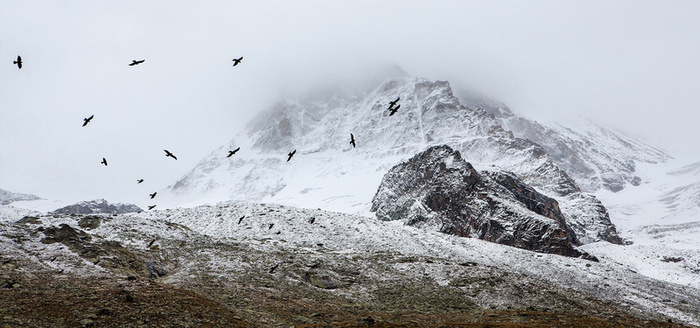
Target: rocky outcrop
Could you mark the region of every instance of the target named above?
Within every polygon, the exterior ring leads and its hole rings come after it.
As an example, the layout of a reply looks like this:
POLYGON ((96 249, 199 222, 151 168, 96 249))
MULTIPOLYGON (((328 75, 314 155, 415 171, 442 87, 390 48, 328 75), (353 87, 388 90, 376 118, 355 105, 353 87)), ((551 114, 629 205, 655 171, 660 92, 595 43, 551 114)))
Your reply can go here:
POLYGON ((52 212, 55 214, 113 214, 136 213, 140 212, 143 210, 134 204, 121 204, 123 203, 112 204, 103 199, 99 199, 101 200, 86 201, 60 208, 52 212))
POLYGON ((567 224, 556 200, 540 193, 517 178, 514 174, 502 172, 478 172, 462 158, 460 153, 447 145, 433 147, 392 168, 385 176, 372 202, 371 210, 381 220, 403 220, 407 225, 424 226, 433 226, 441 232, 466 237, 472 237, 539 252, 591 259, 596 258, 573 247, 580 244, 573 231, 567 224))

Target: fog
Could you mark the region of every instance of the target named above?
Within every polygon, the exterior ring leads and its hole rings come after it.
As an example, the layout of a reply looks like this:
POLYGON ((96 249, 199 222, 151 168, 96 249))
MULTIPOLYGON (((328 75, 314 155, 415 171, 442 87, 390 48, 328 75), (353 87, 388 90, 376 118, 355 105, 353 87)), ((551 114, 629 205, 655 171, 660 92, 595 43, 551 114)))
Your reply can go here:
POLYGON ((673 156, 689 161, 700 161, 699 131, 700 105, 700 2, 692 1, 298 1, 0 1, 0 184, 1 189, 36 194, 44 198, 81 200, 101 198, 138 203, 136 178, 147 179, 149 193, 169 186, 215 148, 229 141, 255 114, 277 102, 282 95, 302 93, 327 83, 359 79, 396 64, 411 75, 462 83, 507 104, 515 113, 543 121, 583 116, 668 150, 673 156), (20 70, 11 64, 20 54, 25 66, 20 70), (164 156, 163 148, 178 155, 178 162, 164 156), (127 66, 134 58, 147 60, 137 67, 127 66), (95 114, 94 120, 82 129, 83 118, 95 114), (232 68, 232 59, 244 56, 240 65, 232 68), (99 164, 103 156, 110 162, 107 168, 99 164))

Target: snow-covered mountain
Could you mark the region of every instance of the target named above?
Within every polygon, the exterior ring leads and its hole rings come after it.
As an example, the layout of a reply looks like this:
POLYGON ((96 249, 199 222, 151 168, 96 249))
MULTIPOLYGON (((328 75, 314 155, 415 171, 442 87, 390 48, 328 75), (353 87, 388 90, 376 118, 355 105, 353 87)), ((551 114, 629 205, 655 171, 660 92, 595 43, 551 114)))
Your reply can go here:
POLYGON ((639 178, 634 175, 636 162, 662 162, 670 157, 663 152, 599 127, 591 127, 588 134, 561 127, 551 128, 515 115, 505 105, 477 96, 456 96, 448 82, 434 81, 410 76, 400 71, 396 71, 358 90, 329 89, 296 99, 288 99, 262 113, 229 143, 214 151, 170 188, 175 204, 208 202, 231 199, 274 202, 310 208, 321 208, 351 213, 368 214, 370 203, 385 172, 395 165, 432 146, 445 144, 460 152, 463 158, 479 170, 487 169, 511 172, 524 182, 557 201, 580 241, 586 243, 602 240, 620 242, 609 222, 608 212, 595 196, 580 190, 594 191, 603 188, 618 190, 627 184, 639 184, 639 178), (389 103, 398 98, 400 107, 393 116, 388 110, 389 103), (227 159, 228 151, 241 147, 241 151, 227 159), (357 148, 349 145, 351 132, 356 140, 357 148), (298 151, 291 160, 287 162, 287 152, 298 151), (462 102, 470 104, 484 107, 465 106, 462 102))
POLYGON ((504 104, 469 91, 454 92, 449 83, 412 77, 402 72, 394 72, 358 90, 346 91, 333 88, 295 99, 287 99, 261 114, 230 142, 215 150, 171 187, 171 203, 192 205, 229 199, 267 202, 375 216, 369 209, 382 179, 391 168, 432 146, 447 145, 455 150, 478 171, 509 172, 541 193, 556 200, 566 221, 583 245, 581 249, 602 259, 626 265, 641 274, 668 282, 685 283, 700 272, 700 209, 698 198, 700 164, 679 163, 665 152, 617 132, 594 125, 588 121, 568 126, 539 123, 517 115, 504 104), (392 117, 387 110, 390 102, 399 97, 400 107, 392 117), (298 153, 287 163, 287 153, 295 149, 298 153), (354 135, 358 147, 350 146, 350 132, 354 135), (242 149, 228 159, 226 154, 237 147, 242 149))

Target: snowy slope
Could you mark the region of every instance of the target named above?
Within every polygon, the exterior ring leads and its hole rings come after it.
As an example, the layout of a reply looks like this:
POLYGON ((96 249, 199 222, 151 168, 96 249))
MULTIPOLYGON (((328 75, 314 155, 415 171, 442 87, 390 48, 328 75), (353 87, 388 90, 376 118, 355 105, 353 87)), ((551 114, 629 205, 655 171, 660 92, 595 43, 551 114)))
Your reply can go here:
MULTIPOLYGON (((448 235, 426 229, 411 227, 398 222, 382 221, 362 216, 282 206, 233 202, 227 202, 214 205, 205 205, 192 208, 146 212, 136 215, 127 215, 121 224, 134 225, 129 221, 140 222, 144 220, 164 220, 183 225, 199 233, 236 242, 285 249, 311 250, 321 247, 331 252, 340 252, 348 255, 387 251, 405 255, 422 256, 453 260, 460 263, 469 262, 501 268, 546 280, 563 287, 586 292, 607 301, 623 304, 644 312, 651 310, 696 324, 700 323, 698 314, 678 310, 677 304, 696 303, 700 296, 700 281, 695 273, 688 271, 679 272, 674 283, 652 279, 637 270, 634 265, 609 259, 605 249, 594 247, 601 244, 622 248, 626 247, 603 242, 590 245, 585 249, 601 259, 599 263, 549 254, 541 254, 475 239, 448 235)), ((432 277, 440 282, 441 276, 436 272, 432 277)), ((110 235, 105 230, 102 235, 110 235)))
POLYGON ((588 245, 583 249, 596 253, 605 253, 606 258, 629 266, 641 274, 671 282, 684 283, 688 278, 696 282, 700 281, 700 164, 681 165, 674 160, 661 165, 647 164, 639 165, 638 172, 641 179, 640 185, 627 188, 617 193, 601 191, 597 194, 607 206, 611 216, 621 236, 627 240, 631 245, 617 247, 606 243, 599 243, 588 245))
POLYGON ((493 115, 504 129, 512 131, 515 136, 533 141, 545 149, 551 159, 573 179, 583 191, 594 192, 603 189, 617 192, 628 186, 634 186, 640 184, 640 178, 636 172, 636 165, 640 163, 663 163, 671 159, 671 156, 661 149, 645 144, 620 132, 605 128, 588 120, 571 118, 564 125, 560 122, 540 123, 514 113, 504 104, 467 89, 461 88, 458 93, 459 100, 468 107, 478 107, 493 115))

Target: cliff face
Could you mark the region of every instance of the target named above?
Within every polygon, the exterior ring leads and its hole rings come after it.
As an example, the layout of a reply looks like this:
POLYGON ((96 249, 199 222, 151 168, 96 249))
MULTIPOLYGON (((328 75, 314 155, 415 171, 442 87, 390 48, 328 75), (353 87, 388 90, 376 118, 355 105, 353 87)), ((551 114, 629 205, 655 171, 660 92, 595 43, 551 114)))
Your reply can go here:
POLYGON ((447 145, 433 147, 392 168, 385 176, 372 202, 371 210, 382 220, 403 220, 407 225, 432 226, 444 233, 476 238, 539 252, 591 259, 595 258, 573 247, 580 244, 574 232, 568 225, 557 201, 538 192, 511 173, 503 172, 477 172, 459 153, 447 145))

